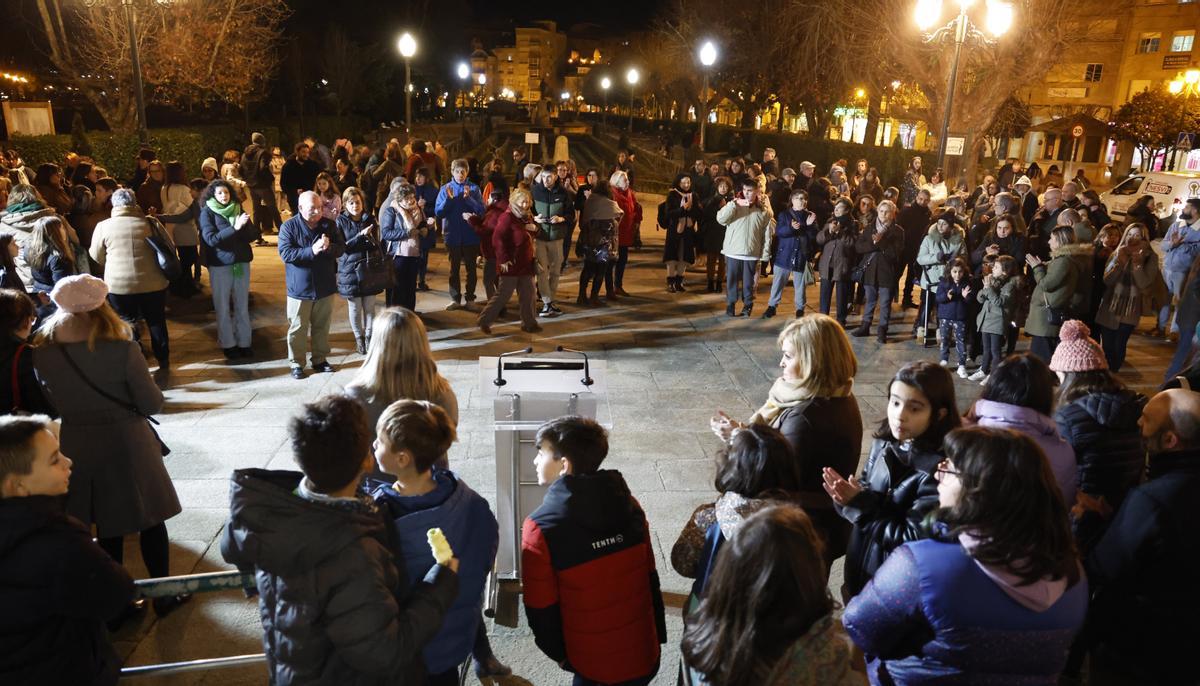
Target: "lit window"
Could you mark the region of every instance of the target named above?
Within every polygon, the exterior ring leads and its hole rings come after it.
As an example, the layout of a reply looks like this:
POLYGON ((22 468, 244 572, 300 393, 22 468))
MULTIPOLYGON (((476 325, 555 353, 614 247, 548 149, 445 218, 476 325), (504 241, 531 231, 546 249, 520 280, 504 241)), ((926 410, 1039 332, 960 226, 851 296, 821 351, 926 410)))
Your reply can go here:
POLYGON ((1084 81, 1089 82, 1100 82, 1102 78, 1103 68, 1103 64, 1095 63, 1091 63, 1086 66, 1084 81))
POLYGON ((1195 33, 1194 31, 1187 31, 1185 32, 1178 32, 1173 35, 1171 46, 1171 52, 1190 52, 1192 49, 1195 33))
POLYGON ((1153 53, 1158 52, 1161 34, 1157 32, 1152 33, 1143 33, 1141 36, 1137 46, 1137 53, 1153 53))

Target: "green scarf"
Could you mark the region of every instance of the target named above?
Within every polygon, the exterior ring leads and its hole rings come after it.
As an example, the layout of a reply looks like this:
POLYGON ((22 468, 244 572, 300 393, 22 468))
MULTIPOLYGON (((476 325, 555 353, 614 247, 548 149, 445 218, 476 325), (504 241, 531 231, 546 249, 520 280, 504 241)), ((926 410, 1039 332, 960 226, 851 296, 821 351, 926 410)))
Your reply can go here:
POLYGON ((5 212, 9 214, 20 214, 40 210, 46 206, 36 201, 32 201, 21 204, 11 204, 6 207, 5 212))
POLYGON ((218 202, 215 197, 210 197, 206 202, 206 206, 215 213, 226 218, 232 224, 237 217, 241 214, 242 209, 240 204, 232 201, 227 204, 223 205, 218 202))

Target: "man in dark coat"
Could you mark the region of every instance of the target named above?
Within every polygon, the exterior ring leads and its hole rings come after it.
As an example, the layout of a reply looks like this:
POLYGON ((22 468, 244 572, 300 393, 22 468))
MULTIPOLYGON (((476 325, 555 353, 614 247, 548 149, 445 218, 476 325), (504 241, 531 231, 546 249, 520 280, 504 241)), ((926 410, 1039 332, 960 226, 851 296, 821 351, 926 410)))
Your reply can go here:
POLYGON ((905 268, 903 309, 914 309, 918 306, 913 301, 914 285, 921 274, 921 267, 915 262, 922 243, 932 222, 932 215, 929 208, 930 194, 927 189, 921 189, 917 194, 914 202, 900 211, 896 222, 904 231, 904 250, 901 262, 905 268))
POLYGON ((278 251, 285 266, 288 321, 287 343, 292 377, 302 380, 310 328, 312 340, 312 368, 318 372, 332 372, 334 367, 326 360, 330 350, 328 338, 333 308, 333 296, 337 291, 337 259, 345 252, 345 243, 341 232, 334 222, 322 216, 320 199, 313 191, 304 191, 298 199, 298 214, 288 219, 279 230, 278 251))
POLYGON ((0 607, 0 684, 83 684, 109 686, 118 680, 121 661, 109 642, 103 622, 119 615, 133 599, 134 587, 131 576, 92 540, 90 532, 76 519, 64 514, 63 507, 71 472, 71 459, 61 454, 54 427, 45 415, 0 417, 0 510, 0 607))
POLYGON ((693 170, 688 174, 692 181, 692 187, 698 198, 701 202, 707 201, 715 193, 714 183, 714 179, 709 176, 707 172, 707 166, 703 158, 697 158, 693 164, 693 170))
POLYGON ((364 476, 374 470, 370 428, 362 405, 345 395, 333 395, 305 406, 289 426, 294 458, 305 473, 259 469, 236 470, 232 475, 230 517, 219 542, 223 559, 256 577, 270 683, 369 686, 424 683, 419 653, 427 641, 436 635, 458 592, 457 557, 431 567, 422 581, 409 588, 394 537, 376 504, 359 488, 364 476))
POLYGON ((1028 239, 1027 248, 1030 254, 1035 255, 1043 261, 1049 261, 1050 257, 1049 240, 1051 231, 1058 225, 1058 217, 1066 208, 1062 199, 1062 190, 1054 188, 1045 191, 1042 205, 1033 216, 1028 225, 1028 239))
POLYGON ((320 164, 310 158, 311 149, 307 143, 301 142, 294 147, 294 155, 288 159, 281 170, 280 187, 286 196, 291 211, 294 216, 298 211, 298 197, 301 192, 314 190, 316 178, 321 170, 320 164))
POLYGON ((524 180, 524 170, 529 161, 522 146, 513 147, 512 155, 514 163, 514 175, 513 188, 519 186, 524 180))
POLYGON ((1200 537, 1192 524, 1200 517, 1200 504, 1195 495, 1200 486, 1200 393, 1176 388, 1158 393, 1145 406, 1139 425, 1149 457, 1149 481, 1128 493, 1106 532, 1086 560, 1087 577, 1094 596, 1084 635, 1092 636, 1092 673, 1117 675, 1120 683, 1182 684, 1195 682, 1195 666, 1191 654, 1195 637, 1200 634, 1200 596, 1194 590, 1194 572, 1200 564, 1200 537))
MULTIPOLYGON (((254 208, 252 219, 261 235, 277 229, 282 223, 274 192, 274 178, 270 165, 273 151, 267 147, 265 135, 256 131, 251 137, 251 143, 244 151, 241 164, 242 175, 247 184, 254 208)), ((256 242, 259 245, 267 245, 260 237, 256 242)))

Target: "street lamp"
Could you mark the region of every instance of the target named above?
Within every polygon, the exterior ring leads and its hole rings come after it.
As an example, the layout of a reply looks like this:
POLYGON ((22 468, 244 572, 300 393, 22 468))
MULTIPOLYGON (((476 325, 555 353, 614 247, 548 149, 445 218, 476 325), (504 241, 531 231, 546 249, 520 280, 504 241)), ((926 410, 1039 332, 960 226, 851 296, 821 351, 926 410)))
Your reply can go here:
POLYGON ((710 41, 706 41, 700 50, 699 55, 701 63, 704 67, 703 74, 703 84, 701 94, 701 116, 699 140, 699 149, 702 156, 705 148, 705 136, 708 117, 707 106, 707 97, 709 74, 709 69, 715 62, 717 58, 717 47, 710 41))
MULTIPOLYGON (((134 0, 119 0, 124 12, 130 48, 130 54, 137 115, 137 122, 139 142, 145 147, 148 143, 148 137, 144 90, 138 43, 136 32, 136 22, 134 0)), ((84 4, 89 8, 101 4, 105 0, 84 0, 84 4)))
POLYGON ((406 32, 399 38, 398 45, 398 49, 405 62, 405 72, 406 114, 406 132, 411 134, 412 126, 411 97, 412 90, 411 77, 411 59, 415 54, 417 50, 417 44, 415 39, 410 33, 406 32))
POLYGON ((628 129, 631 134, 633 130, 634 102, 634 89, 640 78, 640 74, 636 68, 631 67, 626 74, 626 79, 630 87, 630 104, 628 129))
POLYGON ((607 120, 607 111, 608 91, 612 84, 611 80, 607 75, 601 79, 601 86, 603 93, 604 108, 602 114, 602 126, 606 126, 607 120))
MULTIPOLYGON (((456 100, 456 109, 458 109, 458 100, 465 100, 463 93, 465 89, 464 87, 470 74, 470 66, 465 62, 460 62, 457 68, 457 75, 460 80, 459 96, 456 100)), ((463 115, 461 110, 459 110, 459 118, 461 119, 463 115)))
MULTIPOLYGON (((1168 83, 1168 91, 1174 95, 1182 95, 1184 99, 1180 112, 1180 119, 1179 130, 1181 134, 1185 132, 1187 122, 1188 106, 1192 97, 1200 93, 1200 70, 1190 69, 1185 72, 1177 74, 1176 78, 1168 83)), ((1179 148, 1177 142, 1175 152, 1171 158, 1169 166, 1171 170, 1175 170, 1179 148)))
POLYGON ((948 83, 937 157, 937 167, 945 169, 945 160, 949 126, 962 46, 969 35, 985 43, 992 43, 1010 28, 1013 20, 1013 7, 1011 3, 1000 0, 988 0, 985 24, 987 34, 981 31, 971 20, 967 13, 974 0, 958 0, 959 12, 949 23, 930 33, 929 30, 941 20, 943 0, 917 0, 914 17, 917 27, 925 34, 924 39, 926 43, 943 39, 952 34, 955 46, 948 83))

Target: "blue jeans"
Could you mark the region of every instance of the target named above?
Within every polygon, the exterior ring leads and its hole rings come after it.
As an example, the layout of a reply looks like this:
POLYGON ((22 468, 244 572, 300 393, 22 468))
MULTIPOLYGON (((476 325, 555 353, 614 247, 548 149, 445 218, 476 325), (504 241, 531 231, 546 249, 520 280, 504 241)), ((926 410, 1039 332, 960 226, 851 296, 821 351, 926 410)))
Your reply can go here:
MULTIPOLYGON (((1164 271, 1163 273, 1167 288, 1171 296, 1176 298, 1181 297, 1181 292, 1186 276, 1186 272, 1170 272, 1164 271)), ((1158 328, 1166 331, 1168 325, 1171 321, 1170 313, 1171 309, 1171 303, 1169 299, 1162 307, 1159 312, 1157 320, 1158 328)), ((1171 331, 1178 331, 1178 324, 1172 324, 1171 331)))
POLYGON ((754 260, 745 260, 726 256, 726 301, 728 307, 733 307, 737 302, 739 295, 739 282, 741 286, 741 295, 744 307, 749 307, 753 305, 755 276, 758 262, 754 260))
POLYGON ((853 283, 848 280, 836 281, 827 278, 820 280, 819 293, 819 304, 820 312, 829 315, 835 288, 837 300, 836 318, 844 327, 850 303, 850 293, 853 283))
POLYGON ((250 264, 244 263, 239 265, 217 266, 208 266, 217 328, 218 345, 223 349, 234 347, 250 348, 252 332, 250 317, 248 311, 248 299, 250 279, 250 264), (235 267, 239 267, 240 275, 234 276, 235 267))
POLYGON ((951 335, 953 335, 959 366, 965 366, 967 358, 966 353, 967 321, 940 319, 939 324, 939 331, 941 336, 940 351, 942 360, 946 362, 949 358, 949 348, 951 335))
POLYGON ((803 310, 806 305, 806 285, 804 281, 804 271, 791 271, 776 266, 773 276, 768 306, 775 307, 780 305, 789 277, 792 281, 795 295, 794 301, 796 310, 803 310))
POLYGON ((1193 335, 1184 335, 1180 334, 1176 351, 1166 372, 1165 379, 1168 380, 1180 374, 1188 365, 1193 349, 1193 335))
POLYGON ((1135 328, 1133 324, 1119 324, 1116 330, 1098 324, 1102 347, 1109 367, 1110 372, 1118 372, 1123 365, 1126 354, 1128 341, 1135 328))
POLYGON ((890 311, 893 293, 890 285, 864 285, 866 296, 866 302, 863 314, 861 327, 869 329, 872 323, 877 301, 880 309, 880 321, 881 333, 886 332, 890 322, 890 311))

